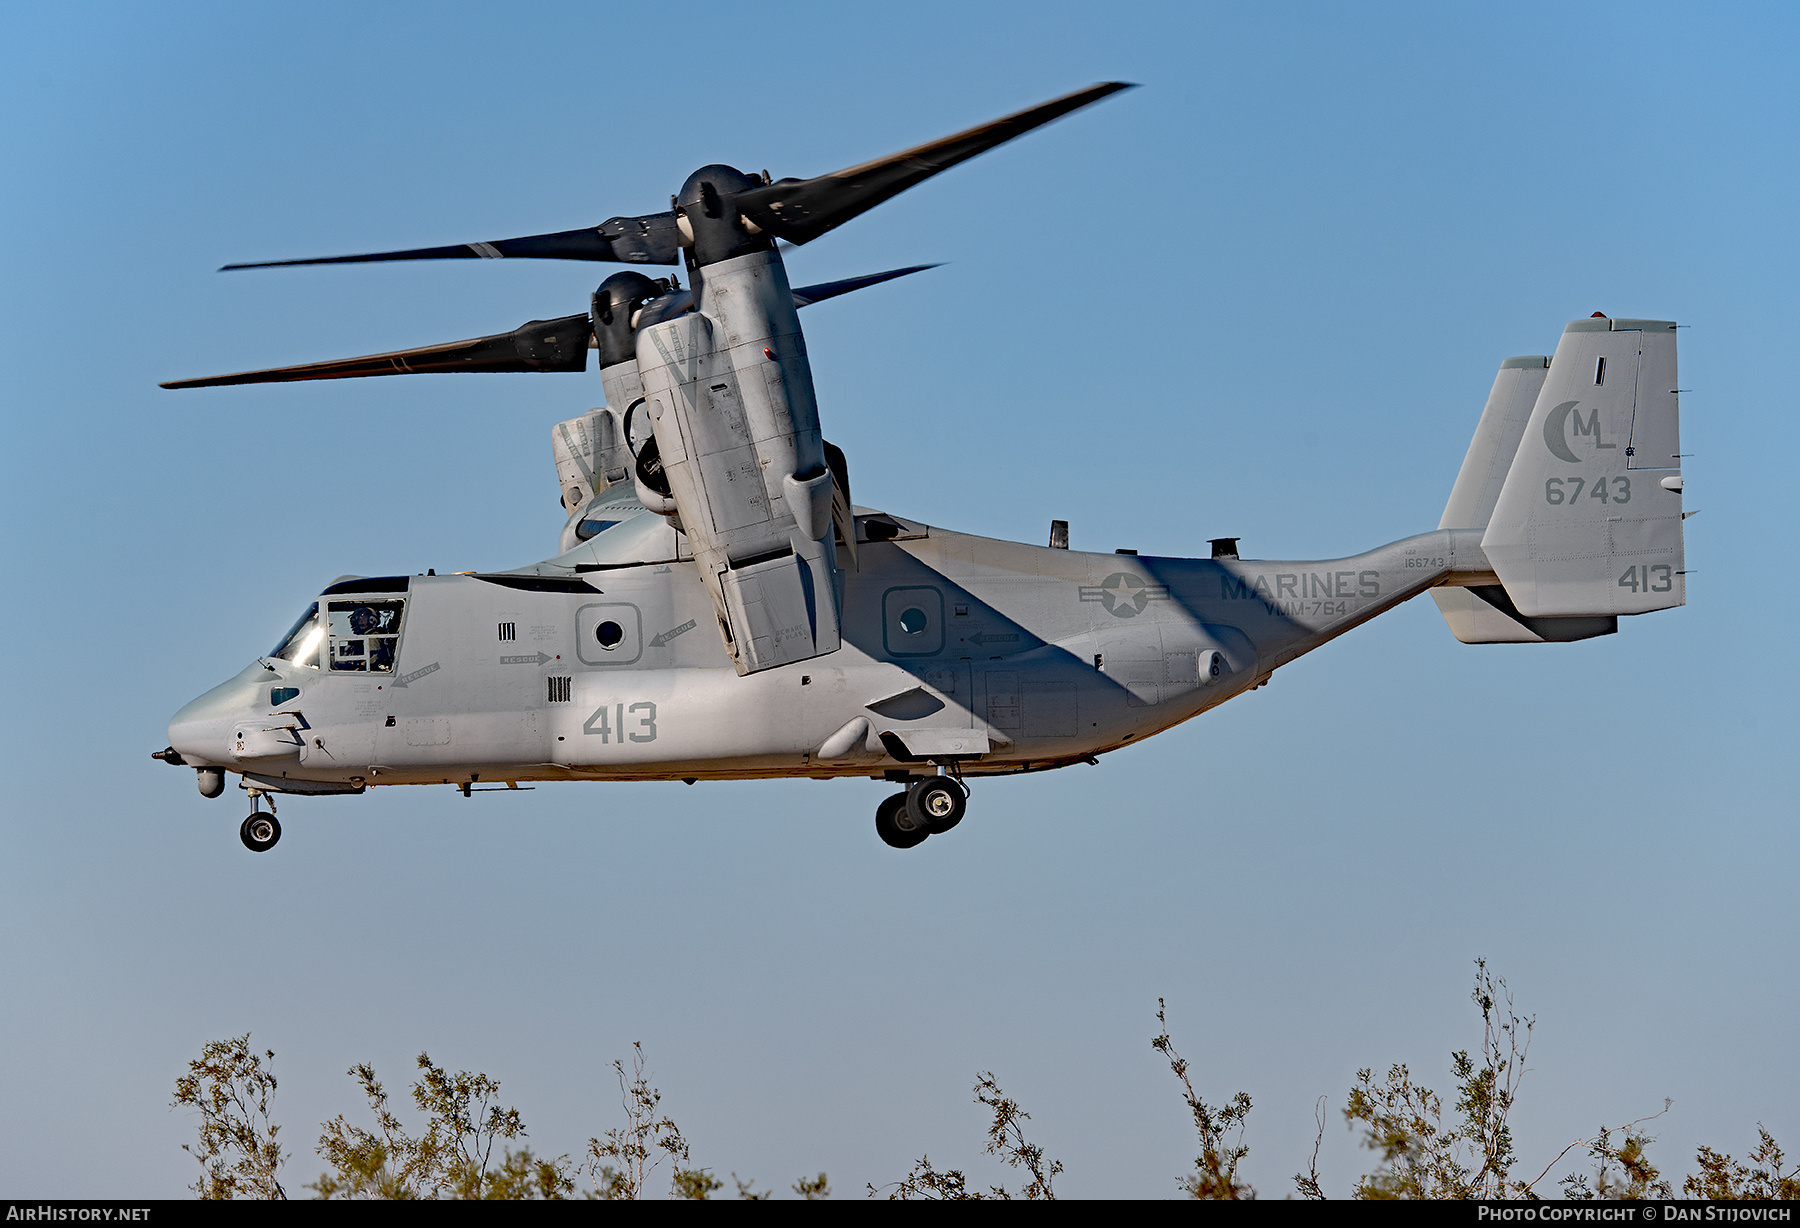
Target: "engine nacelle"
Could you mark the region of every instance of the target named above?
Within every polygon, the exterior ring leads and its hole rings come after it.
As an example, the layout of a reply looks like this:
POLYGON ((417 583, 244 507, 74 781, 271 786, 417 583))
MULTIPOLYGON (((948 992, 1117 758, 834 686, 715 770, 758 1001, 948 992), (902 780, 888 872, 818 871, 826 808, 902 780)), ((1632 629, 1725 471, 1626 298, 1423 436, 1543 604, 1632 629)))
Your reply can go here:
POLYGON ((557 424, 552 431, 553 454, 565 513, 573 514, 612 484, 629 476, 632 458, 626 447, 620 416, 609 407, 601 407, 575 418, 557 424))
POLYGON ((701 283, 699 310, 639 330, 638 369, 655 438, 657 470, 651 471, 638 451, 639 489, 660 475, 679 514, 703 578, 713 596, 728 649, 743 674, 835 652, 840 643, 835 545, 832 539, 832 481, 820 432, 812 380, 792 294, 778 253, 763 249, 708 265, 701 283))

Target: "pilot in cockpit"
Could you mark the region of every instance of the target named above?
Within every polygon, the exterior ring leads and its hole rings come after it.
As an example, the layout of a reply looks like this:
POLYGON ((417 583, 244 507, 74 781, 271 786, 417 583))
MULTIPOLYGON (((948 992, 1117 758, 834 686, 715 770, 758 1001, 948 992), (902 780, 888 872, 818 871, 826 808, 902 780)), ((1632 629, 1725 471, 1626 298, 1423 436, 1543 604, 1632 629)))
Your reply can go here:
POLYGON ((368 669, 376 671, 391 671, 393 667, 396 639, 389 637, 382 637, 370 641, 368 660, 368 669))
POLYGON ((373 671, 389 672, 393 669, 397 639, 377 633, 392 629, 393 612, 365 606, 359 606, 350 613, 349 625, 352 635, 374 637, 367 640, 366 657, 366 668, 373 671))

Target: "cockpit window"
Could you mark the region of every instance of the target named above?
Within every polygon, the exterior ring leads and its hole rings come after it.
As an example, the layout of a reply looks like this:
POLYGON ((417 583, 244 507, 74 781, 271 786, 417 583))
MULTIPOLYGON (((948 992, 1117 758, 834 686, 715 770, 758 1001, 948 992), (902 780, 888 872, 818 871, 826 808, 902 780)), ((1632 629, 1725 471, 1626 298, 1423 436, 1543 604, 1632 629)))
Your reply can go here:
POLYGON ((575 534, 577 540, 584 542, 589 540, 620 522, 615 520, 593 519, 584 519, 577 524, 575 534))
POLYGON ((316 668, 318 664, 318 651, 323 634, 318 618, 319 606, 315 601, 300 617, 269 656, 296 664, 316 668))
POLYGON ((392 672, 396 658, 404 601, 400 599, 330 601, 326 606, 330 637, 330 668, 335 671, 392 672))

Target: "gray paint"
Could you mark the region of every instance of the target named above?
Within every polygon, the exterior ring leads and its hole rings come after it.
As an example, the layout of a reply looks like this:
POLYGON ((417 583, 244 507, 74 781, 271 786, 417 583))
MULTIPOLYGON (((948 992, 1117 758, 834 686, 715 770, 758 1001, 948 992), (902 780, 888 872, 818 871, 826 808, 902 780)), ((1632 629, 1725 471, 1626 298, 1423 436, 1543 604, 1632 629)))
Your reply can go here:
POLYGON ((1623 562, 1683 576, 1673 323, 1595 319, 1570 323, 1555 355, 1504 362, 1439 528, 1340 559, 1278 561, 1239 558, 1235 538, 1215 540, 1212 559, 1085 553, 956 533, 850 503, 847 462, 824 443, 797 302, 771 234, 804 243, 940 170, 1124 87, 1110 82, 905 152, 813 179, 767 182, 715 164, 690 175, 671 214, 612 220, 593 230, 343 260, 491 255, 651 261, 685 246, 690 289, 626 274, 602 283, 589 318, 608 404, 556 427, 552 440, 567 523, 556 555, 502 574, 390 577, 321 599, 321 625, 191 702, 173 717, 166 759, 213 776, 229 769, 257 792, 360 792, 370 785, 533 781, 865 776, 900 780, 949 770, 968 777, 1067 767, 1159 733, 1265 683, 1275 670, 1424 591, 1450 587, 1440 604, 1457 635, 1480 642, 1569 640, 1616 630, 1618 616, 1681 604, 1684 583, 1622 597, 1612 574, 1623 562), (1564 510, 1554 494, 1576 484, 1620 496, 1564 510), (384 637, 358 627, 377 605, 384 637), (612 525, 580 541, 585 519, 612 525))
MULTIPOLYGON (((1483 534, 1482 546, 1508 596, 1525 617, 1588 617, 1641 613, 1682 605, 1686 598, 1681 492, 1660 484, 1679 462, 1676 332, 1667 322, 1628 322, 1656 324, 1654 328, 1569 328, 1563 334, 1483 534)), ((1577 324, 1622 323, 1597 319, 1577 324)))
MULTIPOLYGON (((397 657, 390 672, 334 672, 323 640, 306 662, 261 659, 180 711, 170 726, 170 743, 190 767, 236 771, 263 791, 355 790, 367 785, 528 781, 922 775, 948 764, 968 778, 1075 764, 1166 730, 1266 682, 1273 671, 1412 597, 1434 588, 1453 630, 1474 642, 1556 642, 1614 631, 1618 611, 1599 605, 1553 618, 1528 610, 1485 545, 1494 524, 1453 525, 1459 505, 1470 520, 1501 519, 1508 491, 1541 486, 1545 469, 1567 464, 1532 442, 1570 374, 1592 369, 1590 347, 1653 334, 1583 330, 1567 335, 1553 365, 1503 365, 1440 528, 1345 558, 1294 561, 1106 555, 981 538, 848 504, 846 464, 833 466, 824 520, 849 566, 830 575, 840 640, 835 648, 745 673, 721 628, 721 605, 692 531, 641 504, 631 483, 611 484, 573 514, 616 522, 596 537, 508 574, 538 584, 557 577, 575 591, 529 591, 470 576, 395 577, 396 594, 338 594, 332 599, 405 600, 397 657)), ((779 487, 786 535, 798 536, 786 488, 779 487)), ((1601 443, 1632 420, 1601 415, 1601 443)), ((558 480, 575 457, 558 430, 558 480)), ((729 612, 754 636, 757 620, 741 606, 729 612)), ((763 401, 761 423, 792 427, 763 401)))

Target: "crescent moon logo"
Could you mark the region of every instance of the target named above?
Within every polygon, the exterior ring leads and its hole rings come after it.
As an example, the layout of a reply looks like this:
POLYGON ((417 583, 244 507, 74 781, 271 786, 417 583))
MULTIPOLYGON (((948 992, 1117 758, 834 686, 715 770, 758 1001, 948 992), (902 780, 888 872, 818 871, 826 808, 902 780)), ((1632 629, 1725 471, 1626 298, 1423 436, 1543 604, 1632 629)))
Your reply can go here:
POLYGON ((1568 401, 1558 405, 1549 412, 1543 425, 1543 437, 1548 448, 1557 458, 1570 463, 1580 463, 1580 459, 1569 447, 1566 436, 1566 422, 1571 411, 1578 405, 1579 401, 1568 401))

